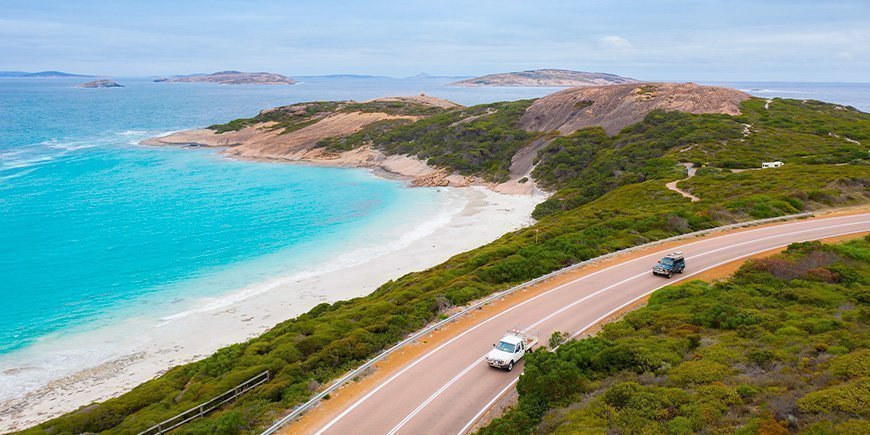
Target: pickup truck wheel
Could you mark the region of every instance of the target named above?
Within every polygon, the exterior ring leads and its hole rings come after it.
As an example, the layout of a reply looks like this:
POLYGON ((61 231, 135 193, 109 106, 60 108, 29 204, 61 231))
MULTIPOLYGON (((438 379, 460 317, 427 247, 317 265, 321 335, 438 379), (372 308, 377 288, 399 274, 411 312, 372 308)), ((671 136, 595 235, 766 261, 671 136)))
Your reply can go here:
POLYGON ((513 360, 512 362, 511 360, 508 365, 506 370, 509 372, 512 371, 514 364, 513 360))

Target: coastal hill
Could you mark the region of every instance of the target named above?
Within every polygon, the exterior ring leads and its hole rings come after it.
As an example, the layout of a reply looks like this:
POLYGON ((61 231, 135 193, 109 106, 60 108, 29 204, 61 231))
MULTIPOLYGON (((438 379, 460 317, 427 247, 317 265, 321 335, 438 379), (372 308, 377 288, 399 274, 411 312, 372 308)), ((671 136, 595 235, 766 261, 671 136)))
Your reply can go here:
POLYGON ((75 74, 57 71, 26 72, 16 71, 0 71, 0 77, 21 78, 62 78, 85 77, 95 77, 90 75, 85 75, 75 74))
MULTIPOLYGON (((429 97, 388 98, 366 102, 322 102, 302 103, 263 111, 255 117, 239 119, 204 129, 186 131, 144 141, 148 145, 193 145, 225 147, 225 155, 243 158, 310 162, 325 165, 374 168, 410 179, 414 186, 463 186, 472 183, 486 184, 504 193, 533 193, 541 180, 547 190, 557 190, 574 170, 552 178, 553 164, 548 158, 563 158, 553 141, 595 128, 612 138, 596 138, 599 148, 611 147, 621 131, 632 125, 640 125, 654 113, 704 114, 726 116, 711 121, 711 126, 722 129, 735 140, 732 149, 741 149, 741 153, 728 153, 714 140, 687 144, 683 153, 695 161, 725 164, 735 167, 756 167, 762 159, 781 159, 795 154, 769 136, 756 143, 763 136, 747 134, 745 129, 758 129, 737 118, 748 107, 755 113, 771 104, 736 90, 691 84, 642 83, 568 89, 539 99, 484 104, 468 107, 429 97)), ((832 136, 800 138, 837 154, 839 159, 847 159, 859 145, 848 142, 862 135, 849 124, 842 124, 832 136)), ((813 111, 806 102, 802 107, 776 106, 797 110, 802 117, 813 111)), ((835 115, 836 110, 826 106, 825 110, 835 115)), ((710 135, 726 133, 711 130, 710 135)))
POLYGON ((638 80, 613 74, 555 69, 539 69, 533 70, 486 75, 481 77, 471 78, 455 82, 449 85, 470 87, 483 86, 513 86, 536 87, 561 87, 594 86, 631 83, 638 83, 638 80))
POLYGON ((157 82, 203 83, 234 84, 251 84, 274 85, 295 84, 296 80, 280 74, 260 72, 222 71, 209 74, 195 74, 165 77, 153 80, 157 82))
POLYGON ((101 80, 97 80, 85 83, 77 86, 77 87, 82 88, 112 88, 125 87, 111 80, 103 79, 101 80))

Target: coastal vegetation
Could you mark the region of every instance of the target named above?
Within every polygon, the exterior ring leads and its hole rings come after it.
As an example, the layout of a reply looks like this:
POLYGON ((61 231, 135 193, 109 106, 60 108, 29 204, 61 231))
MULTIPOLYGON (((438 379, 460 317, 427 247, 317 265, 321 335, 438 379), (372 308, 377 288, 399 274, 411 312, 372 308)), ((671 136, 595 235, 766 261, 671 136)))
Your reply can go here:
POLYGON ((870 397, 870 350, 867 345, 870 274, 870 236, 837 245, 825 245, 815 242, 793 244, 781 255, 747 262, 731 279, 713 284, 699 281, 666 287, 651 294, 647 305, 606 326, 595 337, 565 342, 554 352, 539 349, 529 356, 517 386, 520 402, 503 416, 492 421, 480 434, 527 433, 683 433, 868 433, 868 401, 870 397))
MULTIPOLYGON (((537 208, 534 216, 539 217, 584 204, 619 186, 652 179, 671 180, 678 178, 676 163, 685 162, 715 168, 759 168, 762 161, 779 160, 787 162, 786 166, 843 164, 864 165, 870 162, 866 142, 870 133, 870 116, 851 108, 812 101, 788 100, 777 99, 769 103, 762 99, 752 98, 741 104, 742 115, 694 114, 656 110, 647 114, 643 121, 625 128, 616 136, 609 136, 601 128, 587 128, 554 140, 538 154, 539 162, 532 175, 539 184, 557 192, 537 208)), ((767 187, 782 178, 768 175, 755 177, 768 180, 767 187)), ((802 171, 810 176, 822 167, 816 166, 802 171)), ((843 173, 859 173, 863 171, 843 168, 843 173)))
MULTIPOLYGON (((643 121, 612 137, 593 127, 555 141, 543 151, 533 177, 557 193, 535 213, 540 219, 535 225, 508 234, 487 245, 456 256, 438 266, 385 283, 368 296, 314 307, 310 312, 281 323, 260 337, 227 347, 202 360, 177 367, 119 397, 72 412, 25 431, 29 433, 136 432, 198 404, 267 369, 273 374, 272 380, 212 414, 180 428, 179 433, 252 433, 311 396, 320 386, 442 315, 445 307, 460 305, 563 267, 610 252, 668 237, 738 221, 851 204, 868 203, 868 167, 846 154, 827 162, 830 148, 799 145, 808 165, 790 164, 776 170, 727 173, 717 169, 700 170, 696 176, 679 184, 702 199, 695 203, 664 187, 665 182, 683 178, 684 170, 676 153, 684 145, 740 142, 744 127, 726 115, 689 115, 671 112, 651 112, 643 121), (846 159, 855 164, 836 165, 846 159)), ((369 125, 364 136, 347 136, 345 142, 322 143, 327 149, 348 149, 368 142, 388 153, 417 155, 433 164, 494 180, 505 179, 513 153, 540 136, 520 129, 516 123, 531 101, 521 101, 442 110, 415 121, 369 125)), ((328 111, 329 103, 305 103, 258 114, 260 121, 237 120, 218 128, 237 129, 269 119, 284 128, 294 128, 328 111)), ((838 262, 820 266, 835 276, 848 276, 864 244, 831 249, 838 262)), ((692 382, 725 373, 726 360, 686 365, 683 378, 692 382)), ((836 117, 819 115, 811 134, 806 126, 780 127, 796 135, 820 136, 822 131, 847 132, 836 117)), ((670 337, 651 361, 677 367, 685 342, 670 337)), ((522 427, 530 429, 550 406, 525 411, 529 416, 522 427)), ((806 399, 806 409, 827 409, 826 398, 806 399)), ((845 286, 866 283, 866 277, 853 282, 813 282, 813 286, 845 286)), ((563 386, 599 385, 579 378, 563 386)), ((555 408, 576 396, 569 395, 551 402, 555 408)), ((838 288, 812 287, 824 296, 838 288)), ((591 341, 579 346, 604 347, 604 342, 591 341)), ((849 389, 830 392, 835 397, 847 395, 849 389)), ((640 382, 625 389, 654 387, 640 382)), ((850 293, 837 300, 845 301, 858 298, 850 293)), ((679 388, 684 384, 667 384, 660 388, 679 388)), ((660 390, 642 390, 659 398, 660 390)), ((844 114, 866 120, 867 114, 844 114)), ((802 110, 820 111, 814 104, 802 110)), ((720 394, 716 389, 697 394, 720 394)), ((687 288, 709 288, 696 283, 687 288)), ((849 130, 857 139, 861 133, 849 130)))
POLYGON ((511 160, 515 153, 540 135, 523 130, 518 125, 518 121, 533 100, 519 101, 493 103, 444 111, 415 122, 403 120, 388 120, 370 124, 358 132, 349 136, 326 139, 317 144, 332 152, 346 151, 365 145, 373 145, 387 154, 405 154, 415 156, 433 166, 447 168, 465 175, 475 175, 492 182, 508 181, 511 160))

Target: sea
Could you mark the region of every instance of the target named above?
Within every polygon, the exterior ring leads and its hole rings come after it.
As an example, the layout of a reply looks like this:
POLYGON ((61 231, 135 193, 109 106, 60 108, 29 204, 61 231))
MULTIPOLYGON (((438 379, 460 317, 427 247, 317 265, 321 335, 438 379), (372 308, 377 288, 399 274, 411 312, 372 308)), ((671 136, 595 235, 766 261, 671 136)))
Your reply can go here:
MULTIPOLYGON (((151 78, 117 78, 124 88, 86 89, 76 87, 84 79, 0 78, 0 374, 0 391, 20 393, 20 386, 4 384, 4 374, 17 354, 40 342, 62 343, 65 337, 103 328, 122 318, 146 314, 172 317, 203 297, 217 298, 288 273, 302 275, 372 257, 371 242, 383 235, 392 241, 425 236, 425 226, 448 210, 437 188, 407 188, 402 182, 380 178, 365 170, 242 161, 224 158, 217 150, 142 146, 138 141, 162 134, 252 116, 264 108, 316 100, 362 100, 393 95, 431 95, 467 105, 539 97, 559 90, 552 88, 466 88, 445 86, 454 79, 433 77, 408 79, 348 76, 303 77, 297 86, 277 86, 156 83, 151 78)), ((715 83, 741 89, 758 96, 824 100, 870 111, 870 84, 804 83, 715 83)), ((387 242, 379 250, 383 253, 398 246, 387 242)))

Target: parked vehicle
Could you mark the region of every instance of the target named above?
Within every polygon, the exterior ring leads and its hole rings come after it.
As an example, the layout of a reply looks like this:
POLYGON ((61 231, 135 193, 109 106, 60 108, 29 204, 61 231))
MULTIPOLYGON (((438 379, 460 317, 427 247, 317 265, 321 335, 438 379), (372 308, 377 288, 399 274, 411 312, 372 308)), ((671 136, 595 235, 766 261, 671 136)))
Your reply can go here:
POLYGON ((669 278, 675 273, 683 273, 685 266, 685 260, 682 252, 675 252, 664 257, 653 267, 653 274, 656 275, 665 276, 669 278))
POLYGON ((494 348, 486 356, 487 363, 492 367, 503 369, 511 371, 516 363, 523 358, 525 354, 538 344, 538 338, 514 329, 507 331, 498 343, 494 344, 494 348))
POLYGON ((774 161, 772 162, 763 162, 761 167, 762 169, 769 168, 777 168, 782 167, 784 163, 780 161, 774 161))

